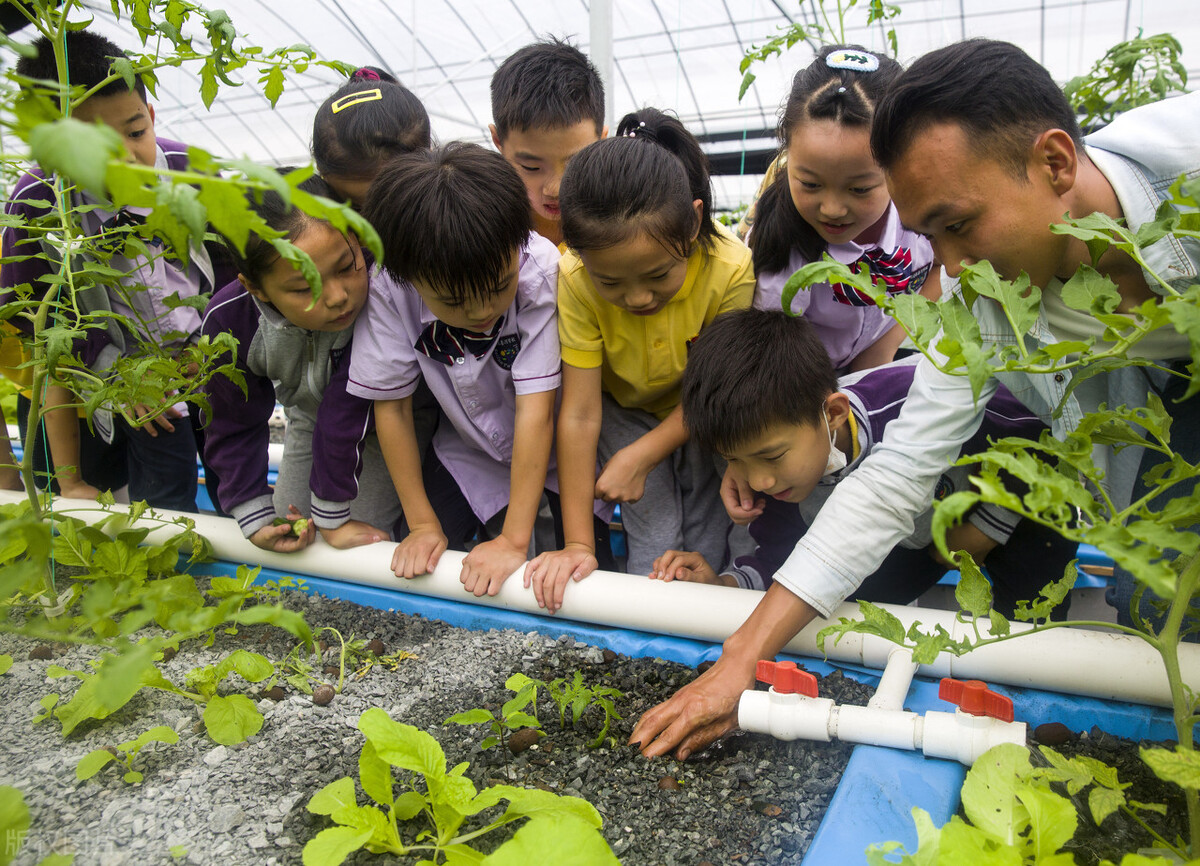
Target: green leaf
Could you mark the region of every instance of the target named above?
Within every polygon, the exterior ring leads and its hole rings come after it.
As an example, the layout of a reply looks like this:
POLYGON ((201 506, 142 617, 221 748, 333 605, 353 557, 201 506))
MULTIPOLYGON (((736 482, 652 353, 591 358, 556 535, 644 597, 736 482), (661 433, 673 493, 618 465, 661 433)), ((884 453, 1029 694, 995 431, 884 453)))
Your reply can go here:
POLYGON ((39 704, 43 708, 44 712, 35 716, 31 721, 32 724, 37 724, 49 718, 53 713, 54 708, 57 704, 60 696, 56 693, 51 693, 40 699, 39 704))
POLYGON ((377 756, 373 745, 369 739, 360 751, 359 765, 360 782, 364 792, 382 806, 391 807, 394 801, 393 777, 388 763, 377 756))
POLYGON ((977 828, 1005 845, 1015 845, 1029 823, 1028 811, 1016 794, 1020 780, 1027 777, 1031 770, 1028 751, 1024 747, 1013 744, 1002 744, 986 751, 968 771, 962 790, 962 804, 968 819, 977 828))
POLYGON ((1110 815, 1119 809, 1125 802, 1125 796, 1119 791, 1101 787, 1095 787, 1089 791, 1088 804, 1094 822, 1098 827, 1110 815))
POLYGON ((1121 296, 1115 283, 1089 265, 1083 263, 1076 272, 1062 287, 1061 294, 1063 302, 1071 308, 1087 312, 1108 314, 1114 312, 1120 304, 1121 296))
POLYGON ((75 854, 51 854, 39 861, 37 866, 73 866, 75 854))
POLYGON ((121 136, 116 130, 102 123, 89 124, 70 118, 36 126, 31 132, 29 142, 32 157, 49 173, 61 175, 95 193, 104 194, 109 160, 124 159, 126 153, 121 136))
POLYGON ((179 739, 178 735, 170 726, 160 725, 146 731, 133 740, 118 744, 118 748, 131 755, 136 754, 146 745, 151 742, 158 742, 170 744, 177 743, 179 739))
POLYGON ((1051 791, 1025 787, 1016 794, 1028 812, 1031 827, 1030 838, 1035 859, 1039 862, 1053 855, 1074 836, 1078 823, 1077 813, 1074 805, 1070 800, 1051 791))
POLYGON ((969 553, 963 551, 956 556, 956 561, 960 571, 960 579, 955 589, 955 598, 962 609, 974 617, 987 617, 992 608, 992 592, 991 585, 969 553))
POLYGON ((321 831, 306 844, 303 850, 302 861, 305 866, 339 866, 349 855, 363 846, 372 838, 373 830, 350 827, 332 827, 321 831))
POLYGON ((1140 753, 1143 760, 1160 779, 1190 790, 1200 790, 1200 755, 1197 751, 1176 746, 1175 750, 1156 748, 1141 748, 1140 753))
POLYGON ((75 676, 81 680, 81 685, 67 703, 57 708, 56 715, 63 726, 63 735, 67 736, 86 719, 104 719, 123 706, 143 687, 157 688, 168 691, 178 691, 159 671, 152 661, 157 652, 148 644, 136 646, 122 655, 131 657, 123 660, 109 654, 103 655, 98 674, 68 671, 54 665, 47 669, 47 675, 52 677, 68 675, 75 676))
POLYGON ((260 81, 264 87, 264 96, 268 99, 273 109, 284 90, 285 80, 283 69, 279 66, 272 66, 260 81))
POLYGON ((123 781, 130 784, 134 784, 141 783, 144 778, 143 774, 137 771, 130 770, 123 775, 123 781))
POLYGON ((490 735, 481 740, 481 750, 487 751, 486 750, 495 746, 500 742, 500 738, 494 735, 490 735))
POLYGON ((515 712, 505 718, 507 725, 513 728, 521 727, 536 728, 540 728, 540 723, 535 717, 523 712, 515 712))
POLYGON ((422 812, 429 802, 426 797, 414 791, 409 791, 396 798, 394 808, 397 819, 402 821, 409 820, 422 812))
POLYGON ((570 816, 596 828, 602 827, 603 822, 599 812, 587 801, 581 798, 559 795, 539 789, 529 789, 506 785, 494 785, 479 793, 471 802, 465 814, 476 814, 504 800, 510 802, 504 818, 544 816, 570 816))
POLYGON ((3 653, 0 657, 0 675, 6 674, 13 664, 13 660, 11 656, 3 653))
POLYGON ((12 862, 24 842, 31 822, 29 810, 20 791, 12 786, 0 786, 0 837, 6 841, 0 847, 0 866, 5 866, 12 862))
POLYGON ((602 836, 594 826, 571 816, 533 818, 518 830, 511 839, 482 861, 483 866, 527 866, 531 863, 544 862, 546 852, 554 851, 554 866, 603 866, 620 863, 602 836))
POLYGON ((495 716, 489 711, 481 708, 477 708, 455 714, 446 720, 444 724, 472 725, 494 721, 495 716))
POLYGON ((84 756, 76 766, 76 775, 79 780, 87 780, 94 776, 103 768, 117 758, 106 749, 96 749, 84 756))
POLYGON ((378 756, 394 766, 423 774, 431 784, 445 776, 446 761, 444 752, 437 740, 427 733, 409 725, 395 722, 381 708, 371 708, 364 712, 358 721, 358 728, 372 743, 378 756))
POLYGON ((205 708, 203 719, 208 733, 215 742, 225 745, 233 745, 244 741, 260 731, 264 722, 263 717, 250 699, 243 695, 231 695, 226 697, 216 696, 210 698, 205 708))
POLYGON ((328 784, 310 798, 306 809, 311 813, 319 815, 332 815, 340 810, 357 807, 354 782, 349 776, 338 779, 328 784))
POLYGON ((217 673, 218 681, 222 680, 231 671, 235 671, 244 679, 249 682, 259 682, 265 679, 275 672, 275 668, 272 662, 262 655, 244 650, 239 649, 232 652, 217 665, 217 673))

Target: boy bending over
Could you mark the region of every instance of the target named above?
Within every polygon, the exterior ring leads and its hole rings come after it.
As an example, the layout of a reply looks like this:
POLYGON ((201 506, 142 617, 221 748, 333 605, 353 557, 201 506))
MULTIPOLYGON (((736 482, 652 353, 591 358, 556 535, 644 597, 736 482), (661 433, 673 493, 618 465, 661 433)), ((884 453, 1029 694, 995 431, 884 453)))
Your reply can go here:
MULTIPOLYGON (((721 455, 744 475, 753 489, 769 497, 749 530, 760 546, 753 555, 740 557, 719 575, 697 552, 668 551, 656 560, 652 576, 667 580, 679 579, 765 590, 841 480, 853 473, 879 443, 888 424, 900 414, 916 367, 901 361, 837 380, 827 352, 809 322, 782 312, 751 309, 722 315, 693 344, 681 389, 684 420, 693 437, 721 455)), ((1018 600, 1034 598, 1046 584, 1061 577, 1077 546, 1052 531, 994 505, 980 504, 946 538, 950 550, 966 550, 987 569, 994 585, 994 608, 1011 618, 1018 600)), ((950 568, 931 542, 932 504, 914 518, 915 527, 850 597, 905 605, 930 587, 950 568)), ((982 426, 962 447, 963 454, 986 450, 986 439, 1016 436, 1036 439, 1044 425, 1003 388, 987 404, 982 426)), ((937 499, 970 487, 967 466, 953 466, 942 473, 935 490, 937 499)))
POLYGON ((369 192, 364 214, 381 234, 387 277, 372 288, 364 314, 356 324, 348 391, 374 400, 379 443, 405 513, 407 530, 391 562, 396 575, 408 578, 431 571, 447 546, 461 551, 485 523, 484 540, 465 558, 461 578, 468 592, 493 594, 525 560, 550 461, 554 405, 561 374, 555 300, 559 255, 554 245, 532 232, 528 201, 519 177, 500 155, 473 145, 452 143, 441 148, 397 157, 379 173, 369 192), (422 467, 412 420, 411 399, 422 375, 445 414, 422 467))

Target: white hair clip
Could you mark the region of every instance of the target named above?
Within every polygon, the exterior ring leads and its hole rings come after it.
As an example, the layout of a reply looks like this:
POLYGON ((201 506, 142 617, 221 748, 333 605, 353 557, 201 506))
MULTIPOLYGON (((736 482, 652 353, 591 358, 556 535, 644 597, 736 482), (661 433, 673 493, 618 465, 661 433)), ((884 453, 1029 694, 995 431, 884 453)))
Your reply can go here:
POLYGON ((872 72, 879 69, 880 62, 877 56, 868 52, 844 49, 830 53, 826 59, 827 66, 831 68, 849 70, 861 72, 872 72))

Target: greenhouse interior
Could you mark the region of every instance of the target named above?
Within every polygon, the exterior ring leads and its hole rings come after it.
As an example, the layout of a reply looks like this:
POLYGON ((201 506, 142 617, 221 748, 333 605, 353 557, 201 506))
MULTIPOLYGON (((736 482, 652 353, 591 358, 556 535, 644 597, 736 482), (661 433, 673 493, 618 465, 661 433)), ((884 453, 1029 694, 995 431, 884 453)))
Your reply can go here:
POLYGON ((631 866, 962 864, 1165 866, 1200 862, 1200 94, 1200 19, 1191 0, 579 0, 300 0, 210 8, 185 0, 5 0, 0 6, 0 140, 6 195, 0 234, 0 691, 7 733, 0 751, 0 864, 625 864, 631 866))

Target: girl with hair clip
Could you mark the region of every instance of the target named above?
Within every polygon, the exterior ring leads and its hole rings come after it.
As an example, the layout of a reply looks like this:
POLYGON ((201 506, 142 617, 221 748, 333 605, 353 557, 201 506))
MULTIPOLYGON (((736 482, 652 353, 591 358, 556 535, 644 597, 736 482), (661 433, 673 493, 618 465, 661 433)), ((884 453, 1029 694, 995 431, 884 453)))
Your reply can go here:
MULTIPOLYGON (((888 193, 883 173, 870 151, 869 136, 874 106, 901 68, 896 61, 855 46, 826 46, 809 66, 797 72, 782 111, 778 130, 783 152, 772 168, 775 173, 758 202, 749 238, 758 284, 754 306, 766 310, 781 309, 784 284, 795 271, 827 254, 843 264, 868 268, 877 284, 882 279, 890 295, 919 291, 933 301, 940 297, 939 269, 928 240, 903 228, 888 193)), ((892 361, 905 332, 867 296, 847 285, 823 283, 796 294, 789 311, 806 317, 813 325, 839 371, 863 370, 892 361)))
MULTIPOLYGON (((314 302, 308 280, 266 240, 252 234, 242 256, 234 252, 239 277, 215 294, 205 311, 201 332, 211 336, 228 332, 238 339, 236 360, 245 388, 220 375, 206 385, 209 402, 205 456, 218 472, 220 500, 256 547, 288 553, 308 546, 315 539, 314 523, 327 543, 340 549, 388 539, 402 513, 374 434, 371 403, 346 392, 352 329, 367 300, 369 269, 357 237, 285 204, 279 195, 269 191, 250 204, 267 225, 310 256, 322 277, 321 295, 314 302), (269 421, 277 400, 285 407, 287 422, 285 447, 274 492, 267 483, 269 421), (275 518, 312 517, 312 522, 298 534, 275 518)), ((313 176, 297 188, 330 199, 336 195, 323 179, 313 176)))
POLYGON ((560 262, 558 304, 564 383, 557 438, 557 457, 566 543, 563 550, 542 554, 527 567, 526 586, 532 583, 538 602, 552 612, 561 605, 566 582, 581 579, 597 567, 591 521, 593 497, 620 503, 629 548, 627 572, 649 574, 654 558, 683 541, 706 549, 715 561, 726 561, 726 538, 730 523, 719 500, 720 473, 713 454, 691 444, 681 418, 680 385, 690 342, 720 313, 750 306, 755 283, 748 249, 711 219, 711 190, 706 161, 697 141, 678 120, 652 108, 623 117, 616 138, 599 141, 581 150, 568 164, 560 191, 563 237, 570 250, 560 262), (604 465, 597 478, 597 455, 604 465))
POLYGON ((318 109, 314 119, 311 150, 317 170, 339 197, 349 201, 356 210, 361 210, 371 183, 384 163, 392 156, 430 148, 432 143, 429 117, 425 108, 416 95, 389 74, 375 67, 362 67, 354 72, 348 81, 326 99, 318 109))

